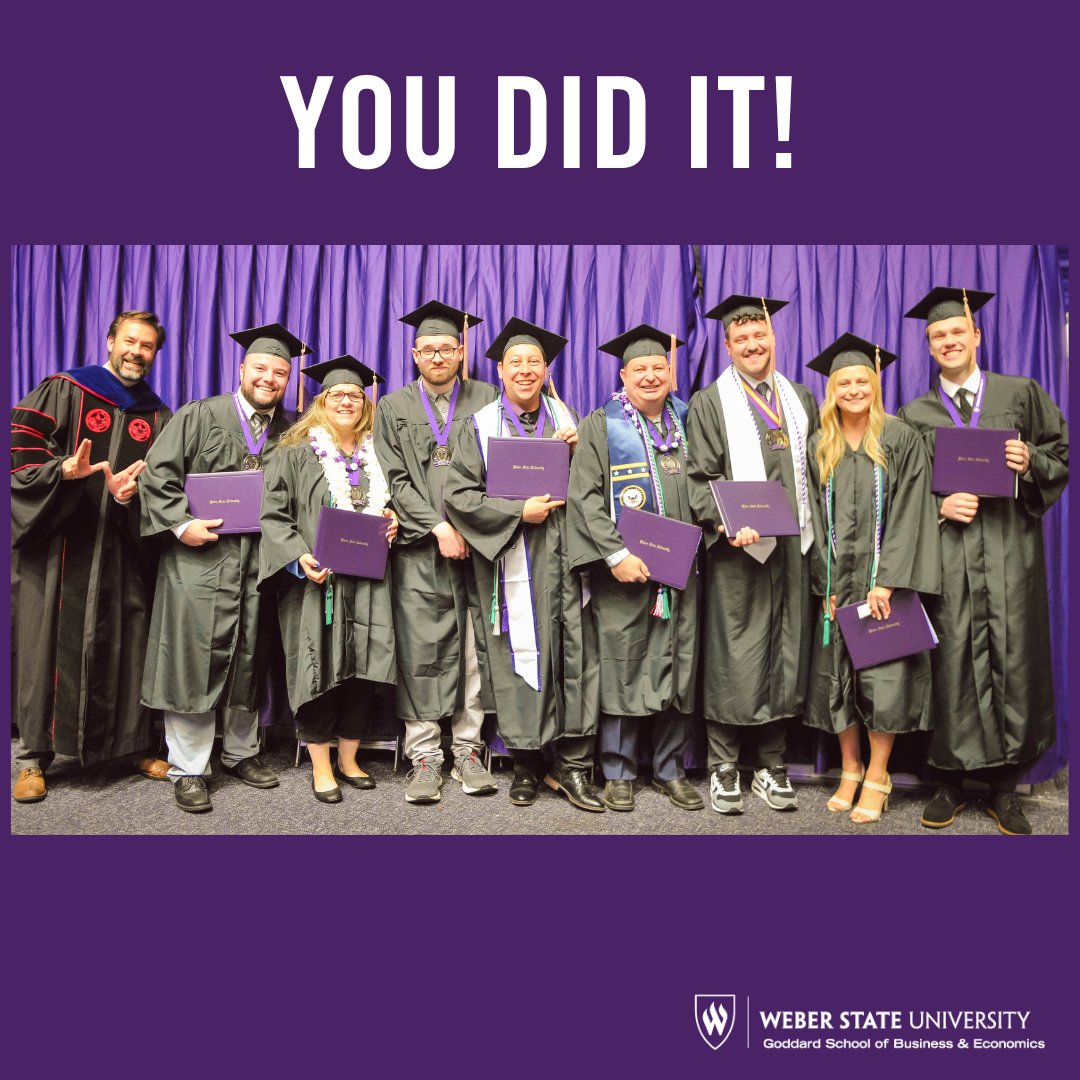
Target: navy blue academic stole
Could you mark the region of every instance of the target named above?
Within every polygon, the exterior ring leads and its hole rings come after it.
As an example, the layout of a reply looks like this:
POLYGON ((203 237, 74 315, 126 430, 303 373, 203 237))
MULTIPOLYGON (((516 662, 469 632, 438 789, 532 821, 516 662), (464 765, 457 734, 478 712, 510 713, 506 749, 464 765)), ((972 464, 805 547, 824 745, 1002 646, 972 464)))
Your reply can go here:
MULTIPOLYGON (((604 405, 607 430, 611 487, 616 523, 623 507, 628 507, 658 513, 648 461, 648 450, 634 425, 628 420, 618 399, 613 398, 604 405)), ((671 394, 668 400, 684 428, 688 411, 687 404, 671 394)))

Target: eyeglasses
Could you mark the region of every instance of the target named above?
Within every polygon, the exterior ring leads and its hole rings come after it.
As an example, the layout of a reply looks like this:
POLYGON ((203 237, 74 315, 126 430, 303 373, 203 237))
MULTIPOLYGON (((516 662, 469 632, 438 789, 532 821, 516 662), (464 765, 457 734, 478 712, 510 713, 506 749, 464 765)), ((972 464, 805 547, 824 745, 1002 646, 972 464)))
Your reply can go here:
POLYGON ((350 392, 344 391, 331 391, 326 393, 326 400, 330 403, 336 404, 347 398, 351 403, 358 404, 364 400, 365 394, 361 391, 350 392))
POLYGON ((426 361, 432 361, 437 353, 444 360, 449 361, 454 359, 460 346, 444 345, 437 349, 431 346, 426 346, 418 350, 414 350, 420 358, 426 361))

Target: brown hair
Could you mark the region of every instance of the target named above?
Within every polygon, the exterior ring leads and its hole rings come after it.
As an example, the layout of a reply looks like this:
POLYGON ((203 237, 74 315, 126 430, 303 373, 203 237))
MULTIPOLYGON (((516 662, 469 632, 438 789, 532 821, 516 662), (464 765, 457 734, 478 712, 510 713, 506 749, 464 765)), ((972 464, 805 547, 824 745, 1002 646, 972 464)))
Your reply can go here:
POLYGON ((106 337, 112 338, 116 337, 120 327, 125 321, 137 321, 147 324, 156 330, 157 338, 156 350, 160 350, 164 345, 166 338, 166 331, 155 313, 147 311, 125 311, 118 314, 111 323, 106 337))

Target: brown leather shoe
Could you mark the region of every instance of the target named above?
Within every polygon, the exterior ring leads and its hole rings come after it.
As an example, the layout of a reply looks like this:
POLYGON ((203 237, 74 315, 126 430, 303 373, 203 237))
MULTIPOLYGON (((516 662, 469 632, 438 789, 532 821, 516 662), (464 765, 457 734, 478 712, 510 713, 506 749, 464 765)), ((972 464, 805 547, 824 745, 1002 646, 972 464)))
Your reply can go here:
POLYGON ((136 771, 147 778, 155 780, 169 780, 169 762, 148 756, 136 759, 133 764, 136 771))
POLYGON ((46 797, 47 791, 44 773, 38 768, 25 768, 18 773, 12 792, 14 801, 22 803, 30 803, 40 801, 46 797))

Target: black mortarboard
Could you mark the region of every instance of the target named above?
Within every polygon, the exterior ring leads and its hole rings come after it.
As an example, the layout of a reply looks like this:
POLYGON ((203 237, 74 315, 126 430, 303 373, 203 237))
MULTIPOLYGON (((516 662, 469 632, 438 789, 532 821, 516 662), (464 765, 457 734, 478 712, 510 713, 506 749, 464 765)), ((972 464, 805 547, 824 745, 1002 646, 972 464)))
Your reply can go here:
POLYGON ((810 361, 807 366, 827 378, 836 371, 849 366, 865 366, 874 371, 877 366, 875 361, 880 358, 880 370, 884 370, 890 364, 898 359, 897 355, 886 351, 872 343, 849 332, 844 334, 810 361))
POLYGON ((244 347, 245 354, 258 353, 276 356, 286 360, 311 353, 311 349, 278 322, 231 333, 230 337, 244 347))
POLYGON ((568 342, 567 338, 521 319, 514 317, 507 322, 485 354, 490 360, 501 361, 507 350, 517 344, 529 343, 539 347, 549 365, 562 350, 568 342))
POLYGON ((369 367, 351 355, 346 354, 302 369, 302 374, 318 382, 325 388, 341 384, 354 384, 364 388, 386 381, 369 367))
POLYGON ((722 320, 725 330, 739 316, 764 319, 767 311, 770 316, 788 304, 787 300, 780 300, 764 297, 735 294, 726 298, 706 313, 704 317, 722 320))
POLYGON ((431 335, 447 335, 460 338, 467 318, 469 327, 482 323, 482 319, 469 313, 449 306, 439 301, 432 300, 403 316, 398 320, 416 328, 416 336, 431 335))
POLYGON ((960 288, 936 286, 921 300, 904 314, 906 318, 925 319, 928 325, 935 322, 954 317, 965 317, 964 300, 965 291, 969 308, 973 314, 994 297, 995 293, 960 288))
MULTIPOLYGON (((616 357, 624 363, 641 356, 667 356, 671 348, 671 335, 647 324, 642 324, 599 346, 600 351, 616 357)), ((676 337, 675 342, 676 347, 682 347, 685 343, 676 337)))

